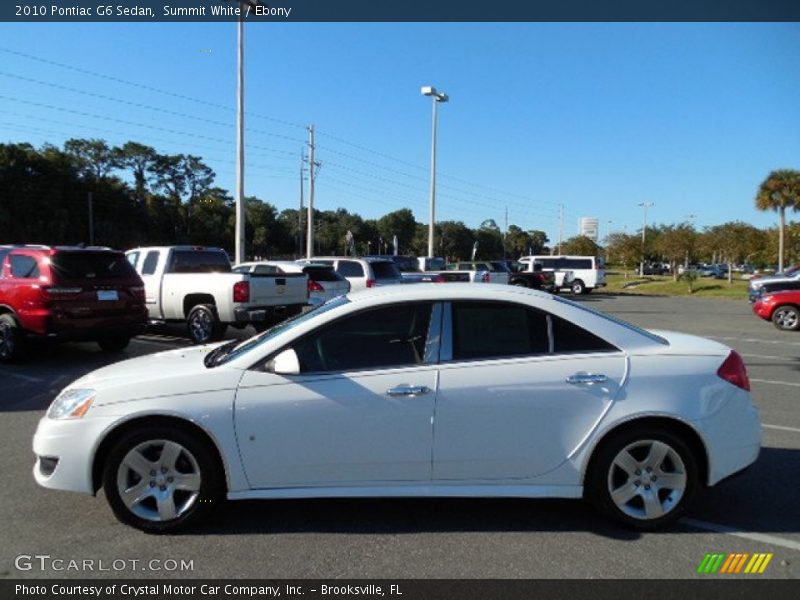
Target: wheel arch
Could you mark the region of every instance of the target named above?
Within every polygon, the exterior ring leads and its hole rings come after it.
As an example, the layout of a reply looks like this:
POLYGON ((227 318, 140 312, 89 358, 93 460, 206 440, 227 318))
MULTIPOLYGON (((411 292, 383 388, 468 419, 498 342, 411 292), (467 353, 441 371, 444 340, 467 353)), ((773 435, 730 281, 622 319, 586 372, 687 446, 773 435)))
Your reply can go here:
POLYGON ((187 318, 192 309, 199 305, 209 305, 216 306, 216 300, 214 295, 206 293, 191 293, 184 296, 183 301, 184 318, 187 318))
POLYGON ((197 436, 211 450, 224 479, 226 491, 229 487, 228 467, 218 444, 212 435, 206 430, 197 424, 185 418, 172 415, 162 415, 157 414, 139 416, 120 422, 106 432, 95 451, 92 460, 91 480, 93 493, 96 494, 102 485, 103 473, 108 455, 115 444, 125 435, 139 428, 149 426, 163 426, 172 427, 197 436))
POLYGON ((698 481, 707 487, 710 470, 708 450, 704 441, 699 432, 686 422, 669 416, 641 416, 617 424, 603 433, 601 437, 590 447, 584 460, 581 472, 581 482, 585 483, 586 477, 593 467, 599 450, 609 439, 618 434, 644 427, 660 428, 680 437, 690 448, 694 453, 697 460, 698 470, 698 481))
POLYGON ((15 310, 9 306, 5 304, 0 304, 0 315, 5 314, 9 314, 19 324, 19 319, 17 315, 15 310))

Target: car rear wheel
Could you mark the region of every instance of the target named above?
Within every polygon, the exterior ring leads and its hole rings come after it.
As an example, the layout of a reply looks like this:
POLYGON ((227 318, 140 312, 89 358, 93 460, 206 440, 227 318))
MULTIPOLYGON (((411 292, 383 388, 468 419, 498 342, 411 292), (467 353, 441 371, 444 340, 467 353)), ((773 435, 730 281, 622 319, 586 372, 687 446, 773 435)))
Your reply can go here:
POLYGON ((205 443, 189 433, 178 429, 163 427, 149 427, 127 434, 112 448, 103 472, 103 484, 106 497, 116 517, 122 522, 147 532, 162 533, 172 532, 198 522, 219 504, 223 498, 224 478, 213 451, 205 443))
POLYGON ((197 305, 190 310, 187 320, 187 327, 190 338, 196 344, 203 344, 216 341, 222 338, 227 327, 218 321, 218 319, 215 307, 211 305, 197 305))
POLYGON ((101 339, 97 342, 101 349, 107 352, 119 352, 125 349, 129 345, 131 338, 128 336, 115 336, 101 339))
POLYGON ((772 320, 774 324, 778 329, 788 331, 795 331, 800 329, 800 308, 793 306, 779 306, 773 313, 772 320))
POLYGON ((698 474, 697 461, 687 444, 678 436, 668 431, 650 428, 640 428, 616 435, 606 441, 597 450, 586 476, 586 495, 601 511, 631 527, 642 530, 652 530, 665 526, 679 518, 691 500, 697 488, 698 474))
POLYGON ((585 283, 581 280, 575 280, 571 285, 571 291, 577 295, 585 293, 585 283))
POLYGON ((23 333, 19 327, 14 317, 8 314, 2 314, 0 317, 0 362, 11 362, 22 357, 24 340, 23 333))

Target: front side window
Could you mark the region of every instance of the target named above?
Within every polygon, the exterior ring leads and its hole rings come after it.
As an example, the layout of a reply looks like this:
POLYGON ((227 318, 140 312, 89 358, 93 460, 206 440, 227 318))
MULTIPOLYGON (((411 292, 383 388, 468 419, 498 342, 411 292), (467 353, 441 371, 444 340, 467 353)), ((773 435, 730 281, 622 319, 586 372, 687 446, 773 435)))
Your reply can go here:
POLYGON ((452 304, 453 350, 453 358, 457 360, 468 360, 498 358, 547 353, 549 349, 547 319, 544 313, 522 305, 497 302, 461 302, 452 304))
POLYGON ((388 306, 364 311, 343 318, 304 338, 293 346, 300 363, 301 373, 348 371, 417 365, 423 362, 432 306, 431 302, 388 306))
POLYGON ((15 255, 11 254, 10 260, 11 276, 15 278, 20 278, 25 279, 30 278, 35 279, 39 278, 40 273, 36 259, 30 256, 24 255, 15 255))

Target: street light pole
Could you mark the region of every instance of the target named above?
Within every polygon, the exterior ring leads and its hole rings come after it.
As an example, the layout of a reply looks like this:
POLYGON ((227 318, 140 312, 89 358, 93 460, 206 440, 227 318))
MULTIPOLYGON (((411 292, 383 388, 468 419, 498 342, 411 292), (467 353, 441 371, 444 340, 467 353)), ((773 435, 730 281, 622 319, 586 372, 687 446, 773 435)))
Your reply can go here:
POLYGON ((437 105, 448 101, 449 97, 445 94, 437 91, 433 86, 422 86, 421 91, 422 95, 429 96, 432 98, 432 132, 431 155, 431 178, 430 185, 429 218, 428 257, 434 257, 435 190, 436 164, 437 121, 437 105))
POLYGON ((644 276, 644 261, 645 245, 646 237, 647 215, 647 209, 654 206, 654 203, 644 203, 644 202, 637 205, 643 208, 643 217, 642 240, 642 258, 640 264, 640 276, 644 276))
POLYGON ((244 198, 244 19, 240 16, 237 26, 237 115, 236 119, 237 125, 237 149, 235 195, 235 263, 241 263, 245 261, 245 221, 244 198))

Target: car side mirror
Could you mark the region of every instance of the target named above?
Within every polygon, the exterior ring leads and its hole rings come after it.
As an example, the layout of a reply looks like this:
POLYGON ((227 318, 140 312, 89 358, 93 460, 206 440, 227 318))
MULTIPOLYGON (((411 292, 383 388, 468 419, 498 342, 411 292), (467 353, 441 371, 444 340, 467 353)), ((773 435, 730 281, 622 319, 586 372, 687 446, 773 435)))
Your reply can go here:
POLYGON ((296 352, 290 348, 283 351, 270 361, 269 369, 268 370, 277 375, 300 375, 300 369, 299 360, 296 352))

